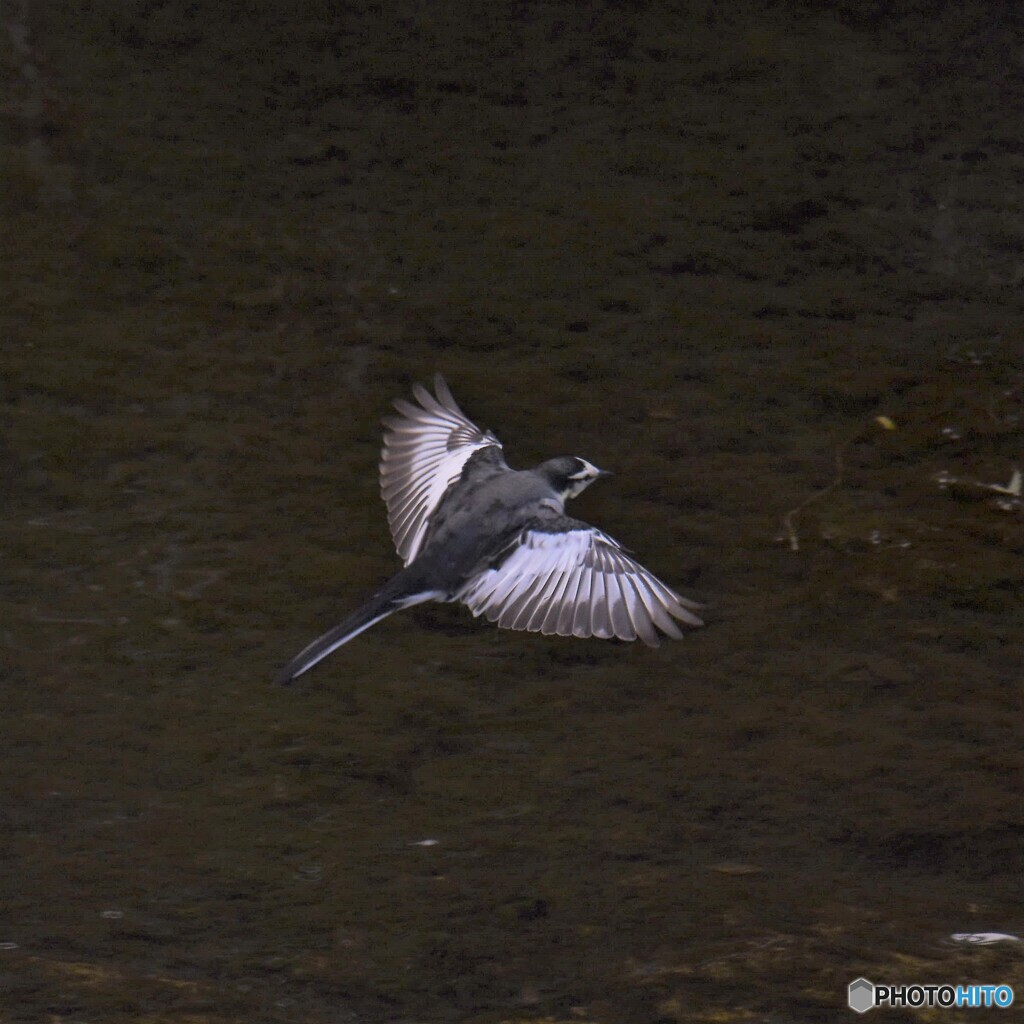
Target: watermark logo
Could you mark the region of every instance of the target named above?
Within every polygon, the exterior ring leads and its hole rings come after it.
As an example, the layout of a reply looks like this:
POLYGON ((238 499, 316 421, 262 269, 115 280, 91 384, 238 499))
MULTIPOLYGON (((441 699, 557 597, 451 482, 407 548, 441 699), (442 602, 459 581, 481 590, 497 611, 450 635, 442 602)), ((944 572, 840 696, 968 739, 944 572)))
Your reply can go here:
POLYGON ((877 985, 864 978, 858 978, 848 985, 848 1005, 854 1011, 862 1014, 875 1007, 919 1008, 923 1007, 960 1008, 986 1007, 991 1008, 1007 1008, 1013 1004, 1014 994, 1012 987, 1006 984, 895 984, 877 985))

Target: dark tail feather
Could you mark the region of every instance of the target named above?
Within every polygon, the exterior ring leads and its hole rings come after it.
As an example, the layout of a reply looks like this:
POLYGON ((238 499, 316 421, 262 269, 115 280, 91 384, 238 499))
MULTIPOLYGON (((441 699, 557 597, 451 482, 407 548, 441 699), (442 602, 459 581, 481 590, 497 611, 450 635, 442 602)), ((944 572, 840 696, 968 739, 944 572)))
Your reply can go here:
POLYGON ((393 600, 373 600, 307 646, 281 669, 274 680, 276 685, 287 685, 321 661, 342 645, 396 610, 400 607, 393 600))
POLYGON ((435 591, 422 591, 418 593, 395 596, 396 577, 364 605, 336 626, 312 642, 282 668, 275 678, 275 685, 288 685, 344 644, 394 612, 426 601, 442 599, 444 595, 435 591))

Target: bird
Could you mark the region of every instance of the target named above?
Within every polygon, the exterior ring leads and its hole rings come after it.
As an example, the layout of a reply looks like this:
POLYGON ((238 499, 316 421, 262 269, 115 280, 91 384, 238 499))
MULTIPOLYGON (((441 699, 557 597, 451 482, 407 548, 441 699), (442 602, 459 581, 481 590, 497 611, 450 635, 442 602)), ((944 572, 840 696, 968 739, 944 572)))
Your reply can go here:
POLYGON ((399 398, 393 403, 400 415, 383 419, 386 429, 379 468, 380 486, 395 547, 404 565, 352 614, 304 648, 279 671, 276 683, 291 683, 349 641, 393 613, 429 601, 461 603, 502 628, 567 636, 640 641, 655 648, 663 636, 681 640, 680 623, 695 628, 704 624, 694 611, 702 606, 678 594, 641 565, 610 535, 565 513, 566 502, 609 473, 576 456, 558 456, 524 471, 509 468, 499 438, 475 425, 458 406, 443 376, 436 374, 433 394, 419 383, 412 386, 416 404, 399 398))

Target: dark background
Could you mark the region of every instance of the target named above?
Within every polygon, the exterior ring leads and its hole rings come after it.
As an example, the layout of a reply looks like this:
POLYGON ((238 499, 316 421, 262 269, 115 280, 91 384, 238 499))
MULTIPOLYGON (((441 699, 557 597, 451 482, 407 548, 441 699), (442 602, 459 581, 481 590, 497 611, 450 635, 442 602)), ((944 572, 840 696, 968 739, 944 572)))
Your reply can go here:
POLYGON ((100 0, 87 4, 4 4, 1 48, 0 345, 2 795, 0 799, 0 1016, 6 1022, 748 1021, 779 1023, 844 1019, 847 982, 1009 982, 1024 992, 1020 947, 964 948, 951 933, 1022 930, 1021 663, 1024 530, 1020 499, 997 491, 1022 464, 1024 221, 1024 35, 1017 5, 894 3, 177 3, 100 0), (456 608, 429 608, 383 622, 287 692, 268 684, 277 668, 396 567, 376 482, 379 423, 391 400, 440 369, 469 415, 498 433, 514 466, 575 453, 617 473, 574 505, 707 611, 708 627, 660 650, 499 632, 456 608))

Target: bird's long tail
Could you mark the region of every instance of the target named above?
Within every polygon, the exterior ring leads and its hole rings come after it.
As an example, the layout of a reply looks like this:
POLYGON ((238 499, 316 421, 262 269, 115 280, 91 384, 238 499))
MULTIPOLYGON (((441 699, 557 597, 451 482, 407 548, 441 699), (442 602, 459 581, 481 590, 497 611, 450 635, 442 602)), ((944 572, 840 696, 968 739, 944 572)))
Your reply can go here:
POLYGON ((366 603, 340 623, 313 641, 283 667, 274 679, 277 685, 287 685, 353 638, 396 611, 432 600, 445 600, 445 594, 434 590, 420 590, 410 593, 403 584, 406 570, 394 577, 366 603))

